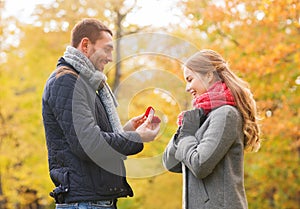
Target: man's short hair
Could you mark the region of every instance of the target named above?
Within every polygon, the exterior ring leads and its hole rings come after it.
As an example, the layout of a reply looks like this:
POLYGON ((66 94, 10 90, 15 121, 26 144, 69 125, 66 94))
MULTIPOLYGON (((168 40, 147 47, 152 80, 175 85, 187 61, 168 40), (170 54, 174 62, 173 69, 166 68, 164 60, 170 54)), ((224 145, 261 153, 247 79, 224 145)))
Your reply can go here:
POLYGON ((112 36, 113 35, 110 29, 101 22, 99 20, 91 18, 86 18, 77 23, 72 30, 71 35, 71 45, 76 48, 77 48, 79 44, 84 37, 86 37, 93 43, 91 44, 95 44, 97 40, 101 39, 101 33, 102 31, 107 32, 112 36))

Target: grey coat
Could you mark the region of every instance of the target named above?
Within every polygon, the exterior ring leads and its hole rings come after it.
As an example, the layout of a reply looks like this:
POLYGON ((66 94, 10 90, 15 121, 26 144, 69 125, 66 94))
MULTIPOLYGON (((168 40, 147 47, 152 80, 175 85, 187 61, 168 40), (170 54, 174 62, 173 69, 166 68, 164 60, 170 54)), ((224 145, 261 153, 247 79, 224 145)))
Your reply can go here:
POLYGON ((244 136, 242 130, 242 117, 238 110, 234 107, 226 105, 214 110, 209 114, 206 120, 197 131, 194 136, 188 136, 180 140, 176 146, 174 142, 174 137, 170 141, 165 150, 163 158, 164 167, 173 172, 183 173, 183 209, 244 209, 248 208, 244 185, 244 171, 243 167, 244 153, 244 136))

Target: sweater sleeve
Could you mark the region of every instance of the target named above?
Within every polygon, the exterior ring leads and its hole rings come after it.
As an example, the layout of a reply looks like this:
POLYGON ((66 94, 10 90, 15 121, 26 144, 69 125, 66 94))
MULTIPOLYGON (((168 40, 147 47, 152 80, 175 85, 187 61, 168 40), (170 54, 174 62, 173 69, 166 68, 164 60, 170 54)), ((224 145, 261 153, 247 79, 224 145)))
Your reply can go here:
POLYGON ((182 161, 196 177, 200 178, 204 178, 209 175, 226 154, 238 136, 239 129, 241 122, 240 116, 238 112, 235 108, 231 107, 221 107, 216 110, 211 116, 208 127, 207 128, 201 139, 198 139, 194 136, 188 136, 184 138, 178 143, 178 147, 175 153, 175 157, 178 161, 182 161))
POLYGON ((95 121, 95 109, 94 98, 91 99, 89 95, 96 95, 91 88, 89 88, 82 79, 69 74, 67 74, 58 78, 53 85, 50 100, 53 111, 68 143, 71 149, 71 151, 79 157, 85 159, 91 159, 94 161, 104 161, 113 158, 126 158, 126 156, 138 153, 143 149, 140 136, 135 132, 113 133, 109 133, 102 131, 95 121))
POLYGON ((182 171, 182 166, 181 162, 176 159, 175 156, 176 149, 175 140, 176 135, 174 135, 172 139, 169 142, 163 154, 163 164, 166 169, 172 172, 179 173, 183 172, 182 171))

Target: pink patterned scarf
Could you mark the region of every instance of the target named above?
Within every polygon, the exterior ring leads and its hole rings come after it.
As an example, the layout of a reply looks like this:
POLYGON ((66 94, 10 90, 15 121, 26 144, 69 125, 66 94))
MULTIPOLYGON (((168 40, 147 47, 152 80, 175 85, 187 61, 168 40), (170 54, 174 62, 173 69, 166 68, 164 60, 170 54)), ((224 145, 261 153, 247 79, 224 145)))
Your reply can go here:
MULTIPOLYGON (((234 98, 230 90, 226 85, 224 82, 218 81, 209 88, 206 92, 199 96, 193 99, 192 103, 194 108, 203 108, 204 111, 206 115, 211 111, 211 110, 224 105, 229 105, 236 106, 236 104, 234 100, 234 98)), ((178 117, 177 122, 178 126, 181 126, 184 113, 184 111, 178 115, 178 117)))

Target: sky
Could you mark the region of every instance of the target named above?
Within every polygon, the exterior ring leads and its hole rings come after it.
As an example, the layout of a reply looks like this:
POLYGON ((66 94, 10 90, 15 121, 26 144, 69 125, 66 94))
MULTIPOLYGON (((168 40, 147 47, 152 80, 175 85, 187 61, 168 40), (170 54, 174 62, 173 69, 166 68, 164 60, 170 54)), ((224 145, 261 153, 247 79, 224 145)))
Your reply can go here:
MULTIPOLYGON (((4 0, 4 2, 5 1, 5 8, 2 15, 5 17, 13 15, 13 16, 17 16, 20 19, 26 21, 24 22, 30 21, 29 15, 33 12, 33 10, 36 4, 40 4, 47 3, 51 2, 52 0, 4 0)), ((0 1, 0 2, 3 1, 3 0, 0 1)))
POLYGON ((181 12, 179 10, 171 9, 175 5, 178 0, 139 0, 137 5, 141 7, 141 8, 136 14, 130 15, 127 18, 128 21, 139 25, 146 25, 165 26, 169 24, 170 23, 179 23, 180 20, 178 16, 181 12))
MULTIPOLYGON (((173 24, 179 23, 179 19, 178 14, 181 13, 177 10, 171 10, 170 8, 175 5, 178 0, 139 0, 137 5, 142 8, 136 13, 128 16, 127 20, 131 23, 137 24, 142 26, 149 25, 153 25, 158 27, 167 25, 170 23, 175 23, 173 24)), ((18 17, 23 21, 27 23, 31 23, 30 15, 33 11, 35 4, 44 4, 52 2, 54 0, 5 0, 5 9, 2 15, 5 16, 14 15, 18 17)))

